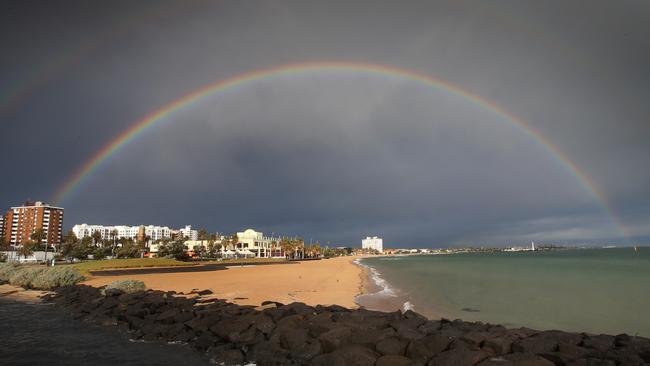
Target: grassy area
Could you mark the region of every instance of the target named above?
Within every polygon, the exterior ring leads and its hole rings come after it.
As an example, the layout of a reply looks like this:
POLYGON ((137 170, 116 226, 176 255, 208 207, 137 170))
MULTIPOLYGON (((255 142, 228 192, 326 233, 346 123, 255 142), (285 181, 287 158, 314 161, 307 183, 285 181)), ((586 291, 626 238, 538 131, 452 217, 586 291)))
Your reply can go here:
POLYGON ((92 271, 97 271, 111 269, 141 268, 150 267, 190 266, 198 264, 195 262, 184 262, 173 259, 161 258, 137 258, 133 259, 112 259, 108 260, 86 261, 72 265, 79 270, 82 274, 87 275, 92 271))

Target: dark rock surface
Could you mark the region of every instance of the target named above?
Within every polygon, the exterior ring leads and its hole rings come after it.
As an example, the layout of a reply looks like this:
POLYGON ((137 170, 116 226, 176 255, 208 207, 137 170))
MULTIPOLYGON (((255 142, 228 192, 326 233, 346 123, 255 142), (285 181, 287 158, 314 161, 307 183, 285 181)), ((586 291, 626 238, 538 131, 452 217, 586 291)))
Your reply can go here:
POLYGON ((605 366, 646 365, 650 362, 650 340, 642 337, 579 334, 557 331, 537 331, 525 328, 513 329, 477 322, 430 320, 412 311, 386 313, 361 309, 353 310, 334 305, 313 307, 302 303, 283 304, 269 301, 258 307, 237 305, 213 298, 203 296, 211 293, 196 290, 187 295, 158 291, 125 294, 118 291, 103 292, 99 289, 85 286, 59 288, 48 300, 66 308, 76 317, 107 326, 115 326, 137 339, 183 342, 214 359, 217 364, 236 365, 252 362, 258 365, 325 365, 430 366, 463 365, 504 366, 601 365, 605 366))

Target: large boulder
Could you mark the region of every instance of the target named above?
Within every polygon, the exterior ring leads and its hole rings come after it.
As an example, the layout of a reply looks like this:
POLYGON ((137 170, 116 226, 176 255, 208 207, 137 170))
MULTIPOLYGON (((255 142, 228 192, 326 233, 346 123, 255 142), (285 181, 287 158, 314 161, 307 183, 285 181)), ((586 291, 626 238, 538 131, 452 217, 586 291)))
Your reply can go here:
POLYGON ((301 347, 306 343, 309 338, 309 330, 302 328, 284 328, 286 329, 279 330, 278 333, 280 344, 283 348, 290 350, 295 350, 301 347))
POLYGON ((324 353, 332 352, 348 342, 348 339, 352 333, 351 328, 340 327, 321 334, 318 338, 321 344, 324 353))
POLYGON ((506 354, 511 352, 512 341, 507 338, 488 338, 483 341, 483 349, 489 349, 497 355, 501 355, 506 354))
POLYGON ((390 337, 379 341, 376 345, 376 351, 383 355, 389 355, 404 356, 408 343, 402 340, 398 339, 394 337, 390 337))
POLYGON ((454 338, 441 334, 436 334, 427 336, 419 340, 412 341, 408 346, 406 352, 406 356, 418 362, 425 363, 434 356, 446 350, 452 342, 454 338))
POLYGON ((395 355, 387 355, 383 356, 376 360, 375 366, 408 366, 413 364, 413 361, 407 357, 395 355))
POLYGON ((251 322, 249 320, 242 317, 236 317, 238 318, 226 319, 222 320, 209 328, 212 333, 213 333, 222 339, 228 341, 234 341, 238 338, 239 334, 245 331, 251 326, 251 322))
POLYGON ((429 361, 428 366, 473 366, 490 356, 486 352, 478 350, 472 350, 460 347, 440 353, 439 355, 435 356, 429 361))
POLYGON ((247 356, 247 360, 261 366, 266 365, 281 365, 289 363, 289 351, 288 351, 280 346, 279 342, 266 341, 262 341, 253 345, 252 345, 246 355, 247 356))
POLYGON ((313 359, 311 364, 319 366, 320 365, 327 366, 331 365, 338 366, 336 365, 347 366, 373 366, 380 355, 366 347, 358 345, 347 345, 336 350, 336 351, 318 356, 313 359))
POLYGON ((608 351, 614 347, 614 340, 615 340, 614 336, 606 335, 587 335, 583 340, 582 346, 586 348, 595 350, 599 352, 603 353, 608 351))
POLYGON ((523 353, 515 353, 502 356, 488 358, 484 360, 477 365, 481 366, 555 366, 554 363, 540 356, 531 354, 523 353))

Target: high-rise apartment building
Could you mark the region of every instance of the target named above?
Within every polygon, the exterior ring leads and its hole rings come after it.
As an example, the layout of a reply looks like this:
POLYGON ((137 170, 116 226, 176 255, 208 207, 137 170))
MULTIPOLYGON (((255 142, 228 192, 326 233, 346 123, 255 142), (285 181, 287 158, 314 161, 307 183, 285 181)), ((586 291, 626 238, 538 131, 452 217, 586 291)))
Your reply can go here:
POLYGON ((383 239, 376 236, 373 237, 367 237, 364 239, 362 239, 362 249, 365 249, 376 250, 381 253, 382 251, 383 253, 383 239))
POLYGON ((0 215, 0 239, 4 239, 5 238, 4 231, 5 231, 4 224, 4 215, 0 215))
POLYGON ((43 229, 45 234, 42 244, 60 244, 62 240, 62 234, 64 209, 59 207, 55 207, 39 201, 33 202, 27 201, 23 206, 13 207, 4 215, 4 234, 5 241, 14 244, 22 244, 30 241, 32 233, 39 229, 43 229))

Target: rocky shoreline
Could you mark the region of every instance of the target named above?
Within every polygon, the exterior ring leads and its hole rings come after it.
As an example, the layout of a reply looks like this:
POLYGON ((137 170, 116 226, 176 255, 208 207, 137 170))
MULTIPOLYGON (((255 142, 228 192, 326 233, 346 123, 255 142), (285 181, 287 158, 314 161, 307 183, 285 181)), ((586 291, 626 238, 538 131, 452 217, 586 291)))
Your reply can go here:
POLYGON ((480 365, 484 366, 501 365, 541 366, 564 365, 645 365, 650 363, 650 339, 625 335, 593 335, 555 331, 537 331, 525 328, 507 329, 503 326, 454 320, 430 320, 412 311, 387 313, 362 309, 348 309, 337 305, 312 307, 301 303, 285 304, 268 301, 257 307, 238 305, 214 298, 209 291, 197 291, 187 294, 151 290, 130 294, 80 285, 60 288, 44 297, 45 301, 52 302, 65 308, 77 318, 108 326, 118 327, 132 338, 150 341, 181 342, 207 355, 218 364, 237 365, 252 363, 259 365, 429 365, 480 365))

